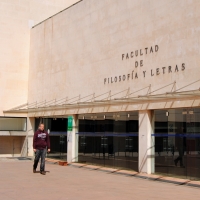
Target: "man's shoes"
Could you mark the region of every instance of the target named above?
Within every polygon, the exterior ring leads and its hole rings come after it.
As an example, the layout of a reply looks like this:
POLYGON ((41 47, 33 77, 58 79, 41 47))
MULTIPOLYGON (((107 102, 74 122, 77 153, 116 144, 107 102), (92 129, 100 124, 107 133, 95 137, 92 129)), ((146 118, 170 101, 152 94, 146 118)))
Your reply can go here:
POLYGON ((36 169, 33 168, 33 173, 36 173, 36 169))
POLYGON ((178 161, 176 160, 174 160, 175 167, 176 166, 177 166, 178 161))
POLYGON ((43 175, 46 175, 46 172, 45 171, 41 171, 39 172, 43 175))

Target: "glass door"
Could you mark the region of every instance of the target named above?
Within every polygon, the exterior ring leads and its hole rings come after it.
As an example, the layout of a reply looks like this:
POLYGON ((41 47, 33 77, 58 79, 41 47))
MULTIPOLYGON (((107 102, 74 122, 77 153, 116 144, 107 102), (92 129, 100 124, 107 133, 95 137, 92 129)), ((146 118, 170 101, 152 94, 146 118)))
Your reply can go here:
POLYGON ((176 176, 182 178, 187 178, 186 163, 185 151, 186 145, 186 136, 185 138, 186 130, 185 116, 182 109, 172 109, 168 111, 168 132, 169 136, 167 139, 169 144, 169 148, 171 146, 172 151, 169 163, 168 164, 168 172, 170 176, 176 176))
POLYGON ((187 177, 192 180, 199 180, 200 178, 200 109, 198 108, 194 108, 196 109, 190 109, 184 110, 185 120, 186 125, 185 129, 186 135, 186 140, 184 144, 184 153, 186 158, 185 163, 184 163, 187 170, 187 177))
POLYGON ((138 171, 138 124, 138 117, 137 113, 128 113, 127 116, 126 135, 126 156, 129 163, 128 165, 130 169, 132 169, 136 171, 138 171))
POLYGON ((156 173, 167 174, 171 176, 196 180, 200 179, 200 116, 200 109, 196 108, 194 109, 188 108, 186 109, 181 109, 159 110, 155 111, 155 165, 155 169, 156 173))
POLYGON ((92 114, 88 114, 84 116, 79 115, 79 159, 78 157, 79 162, 82 162, 95 165, 100 165, 108 167, 138 170, 138 112, 132 112, 128 113, 126 112, 122 112, 118 113, 110 113, 92 114))

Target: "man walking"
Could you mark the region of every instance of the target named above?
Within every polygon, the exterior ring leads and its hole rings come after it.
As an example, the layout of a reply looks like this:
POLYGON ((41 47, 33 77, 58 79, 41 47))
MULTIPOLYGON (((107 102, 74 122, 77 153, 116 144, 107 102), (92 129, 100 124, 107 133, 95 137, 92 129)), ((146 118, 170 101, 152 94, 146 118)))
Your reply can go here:
POLYGON ((50 142, 48 133, 44 131, 44 124, 42 123, 40 123, 38 130, 34 133, 33 144, 33 151, 35 152, 35 156, 33 168, 33 173, 36 173, 36 169, 40 158, 41 157, 40 169, 40 173, 43 175, 45 175, 46 174, 45 169, 45 160, 47 149, 49 153, 50 151, 50 142))

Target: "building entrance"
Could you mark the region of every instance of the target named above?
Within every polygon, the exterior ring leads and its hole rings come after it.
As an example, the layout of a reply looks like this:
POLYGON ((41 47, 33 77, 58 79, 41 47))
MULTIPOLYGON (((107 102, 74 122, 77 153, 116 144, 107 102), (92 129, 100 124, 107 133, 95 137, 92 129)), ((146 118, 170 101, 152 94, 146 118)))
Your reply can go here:
POLYGON ((124 112, 119 113, 110 113, 102 114, 80 115, 79 118, 79 132, 76 134, 79 134, 79 149, 78 162, 79 162, 116 168, 138 170, 138 112, 130 112, 128 113, 124 112))
POLYGON ((179 109, 161 110, 155 111, 155 165, 155 169, 156 173, 168 174, 170 176, 175 176, 183 178, 187 178, 193 180, 200 179, 200 108, 191 109, 187 109, 179 109))
POLYGON ((45 130, 49 130, 49 135, 51 147, 51 151, 48 155, 47 153, 47 157, 52 158, 66 160, 67 158, 67 122, 68 122, 67 118, 36 118, 35 123, 35 129, 37 129, 39 124, 39 123, 43 122, 45 125, 45 130))

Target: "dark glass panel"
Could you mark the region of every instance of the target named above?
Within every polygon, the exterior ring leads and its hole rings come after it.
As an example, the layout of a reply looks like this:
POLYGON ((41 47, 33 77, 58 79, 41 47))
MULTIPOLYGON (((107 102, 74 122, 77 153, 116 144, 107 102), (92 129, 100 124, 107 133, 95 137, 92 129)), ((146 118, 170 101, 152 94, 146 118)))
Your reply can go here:
POLYGON ((138 113, 130 113, 122 112, 120 113, 93 114, 79 116, 79 162, 82 162, 95 165, 99 165, 116 168, 137 170, 138 168, 138 113), (86 152, 86 149, 90 149, 91 150, 86 152))
POLYGON ((155 167, 156 173, 163 173, 168 175, 173 176, 195 180, 199 180, 200 178, 200 141, 200 108, 188 108, 186 109, 174 109, 159 111, 155 111, 155 167), (165 113, 168 112, 168 115, 165 113))

